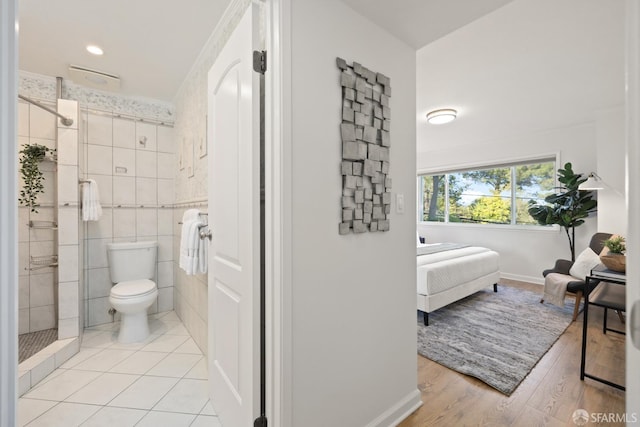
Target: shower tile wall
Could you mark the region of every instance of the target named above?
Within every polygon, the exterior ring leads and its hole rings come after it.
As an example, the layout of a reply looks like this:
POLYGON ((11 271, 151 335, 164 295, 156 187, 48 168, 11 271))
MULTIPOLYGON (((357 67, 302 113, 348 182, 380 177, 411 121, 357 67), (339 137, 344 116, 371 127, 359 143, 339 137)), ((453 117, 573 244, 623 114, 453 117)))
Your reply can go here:
POLYGON ((83 267, 81 262, 80 241, 82 234, 80 227, 79 182, 79 142, 82 128, 79 119, 78 101, 59 99, 57 108, 58 112, 73 119, 73 123, 70 127, 64 126, 58 119, 58 142, 57 159, 58 177, 57 181, 58 187, 58 257, 59 261, 58 274, 58 340, 80 336, 80 314, 82 310, 80 303, 83 267))
MULTIPOLYGON (((54 201, 55 183, 55 162, 45 161, 40 165, 44 175, 44 193, 39 195, 38 201, 42 206, 37 209, 38 213, 30 212, 30 208, 19 206, 19 248, 19 334, 54 328, 56 324, 56 307, 53 299, 57 296, 55 287, 56 273, 55 268, 46 267, 47 263, 41 266, 33 265, 32 259, 37 262, 56 253, 54 246, 55 234, 54 228, 29 228, 29 221, 37 221, 41 225, 51 224, 55 219, 54 201)), ((51 148, 55 148, 56 122, 55 117, 41 109, 24 102, 18 102, 18 150, 22 150, 25 145, 37 143, 51 148)), ((22 189, 23 182, 20 177, 19 184, 22 189)), ((54 109, 53 104, 46 104, 54 109)))
POLYGON ((85 273, 86 277, 85 302, 85 327, 111 322, 114 318, 108 312, 110 307, 108 297, 112 285, 109 275, 106 251, 106 244, 110 242, 152 240, 157 240, 159 244, 156 280, 159 290, 158 299, 150 309, 150 313, 173 309, 173 287, 174 283, 173 260, 173 216, 175 159, 172 135, 173 129, 167 126, 150 124, 100 113, 86 112, 84 116, 87 123, 86 146, 86 176, 96 180, 104 213, 99 221, 86 223, 85 273))

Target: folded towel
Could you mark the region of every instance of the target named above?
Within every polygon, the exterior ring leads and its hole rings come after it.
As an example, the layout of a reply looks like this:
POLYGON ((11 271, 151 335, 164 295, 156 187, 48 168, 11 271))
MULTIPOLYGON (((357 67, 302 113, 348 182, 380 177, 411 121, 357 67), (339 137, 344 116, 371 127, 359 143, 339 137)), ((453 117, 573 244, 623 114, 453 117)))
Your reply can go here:
POLYGON ((207 226, 207 222, 197 209, 186 210, 183 216, 182 223, 179 266, 184 270, 187 275, 203 274, 207 274, 208 252, 208 240, 200 238, 200 231, 205 230, 207 226))
POLYGON ((92 179, 89 179, 83 183, 81 188, 82 192, 82 209, 83 221, 98 221, 102 214, 102 210, 99 199, 98 187, 96 181, 92 179))
POLYGON ((190 234, 189 243, 189 252, 191 265, 190 266, 190 274, 198 274, 198 266, 199 262, 198 257, 199 239, 199 228, 201 224, 200 220, 194 221, 193 229, 190 234))
POLYGON ((560 307, 564 307, 564 301, 568 282, 576 279, 571 276, 557 273, 550 273, 545 277, 544 292, 543 297, 544 301, 551 303, 560 307))
POLYGON ((183 213, 182 223, 180 249, 180 255, 179 266, 189 275, 196 274, 193 268, 194 262, 193 257, 194 257, 197 246, 194 246, 194 239, 197 234, 197 223, 199 220, 200 212, 196 209, 189 209, 183 213))

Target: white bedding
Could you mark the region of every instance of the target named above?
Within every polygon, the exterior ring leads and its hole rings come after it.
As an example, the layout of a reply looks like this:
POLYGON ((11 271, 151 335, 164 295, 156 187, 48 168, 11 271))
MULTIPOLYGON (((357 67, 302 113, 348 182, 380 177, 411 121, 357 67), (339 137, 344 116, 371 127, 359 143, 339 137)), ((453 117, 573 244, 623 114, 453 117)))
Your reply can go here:
POLYGON ((492 286, 499 280, 499 256, 497 252, 481 247, 470 246, 458 249, 453 249, 426 255, 417 255, 417 282, 418 308, 422 311, 430 312, 456 301, 486 287, 492 286))

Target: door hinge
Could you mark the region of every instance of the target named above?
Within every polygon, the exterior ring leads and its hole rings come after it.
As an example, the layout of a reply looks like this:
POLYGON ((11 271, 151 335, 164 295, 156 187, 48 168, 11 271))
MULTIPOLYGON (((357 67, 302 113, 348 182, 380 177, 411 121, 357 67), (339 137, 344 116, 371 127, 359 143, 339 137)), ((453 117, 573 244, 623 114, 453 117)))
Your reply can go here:
POLYGON ((253 65, 254 71, 263 74, 266 72, 267 66, 267 51, 253 51, 253 65))

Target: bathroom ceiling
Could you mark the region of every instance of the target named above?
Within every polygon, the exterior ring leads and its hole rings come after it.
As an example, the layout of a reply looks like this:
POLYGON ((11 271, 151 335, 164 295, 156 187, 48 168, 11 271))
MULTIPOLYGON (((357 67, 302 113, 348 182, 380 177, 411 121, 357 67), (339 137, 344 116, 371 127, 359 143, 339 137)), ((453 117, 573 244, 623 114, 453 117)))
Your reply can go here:
MULTIPOLYGON (((120 76, 119 93, 172 101, 194 62, 231 0, 112 0, 106 1, 84 0, 19 0, 20 16, 19 62, 21 70, 73 80, 68 70, 70 64, 120 76), (88 44, 95 44, 104 49, 104 56, 94 56, 85 51, 88 44)), ((486 14, 511 0, 395 0, 342 0, 355 10, 415 48, 422 46, 486 14)))
POLYGON ((119 76, 121 80, 120 93, 169 101, 173 100, 180 86, 231 0, 110 0, 106 1, 86 0, 19 0, 19 68, 26 71, 69 79, 68 68, 71 64, 119 76), (85 50, 88 44, 98 45, 105 51, 103 56, 93 56, 85 50))

